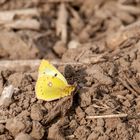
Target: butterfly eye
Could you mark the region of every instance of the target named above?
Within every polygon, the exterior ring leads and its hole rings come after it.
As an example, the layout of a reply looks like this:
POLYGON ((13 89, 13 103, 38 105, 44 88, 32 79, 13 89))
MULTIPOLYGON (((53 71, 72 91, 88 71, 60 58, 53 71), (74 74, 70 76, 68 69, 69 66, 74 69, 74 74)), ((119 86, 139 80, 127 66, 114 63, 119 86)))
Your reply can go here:
POLYGON ((56 72, 54 76, 55 76, 56 78, 57 74, 56 72))

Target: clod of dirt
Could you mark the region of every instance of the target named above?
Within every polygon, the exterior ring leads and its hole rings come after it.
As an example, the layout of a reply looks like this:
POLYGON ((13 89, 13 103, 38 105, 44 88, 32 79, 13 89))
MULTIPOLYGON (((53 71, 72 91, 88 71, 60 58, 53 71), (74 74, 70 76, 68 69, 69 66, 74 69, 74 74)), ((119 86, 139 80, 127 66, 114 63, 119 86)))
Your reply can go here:
POLYGON ((128 132, 129 133, 127 128, 126 130, 126 124, 124 123, 119 123, 117 126, 117 132, 120 137, 120 139, 124 139, 122 138, 126 139, 130 139, 129 138, 128 132))
POLYGON ((48 140, 65 140, 65 139, 61 132, 60 133, 60 128, 58 124, 56 124, 58 123, 54 124, 49 128, 48 133, 48 140))
POLYGON ((139 38, 139 35, 140 33, 138 29, 139 29, 140 23, 138 20, 137 22, 135 22, 123 28, 120 28, 118 32, 116 34, 116 32, 112 34, 111 34, 107 37, 107 41, 105 42, 107 42, 107 46, 112 49, 116 49, 114 48, 119 47, 122 45, 127 42, 128 44, 126 44, 126 45, 130 44, 129 45, 133 43, 134 40, 135 44, 139 38))
POLYGON ((69 128, 76 129, 78 126, 78 122, 77 124, 76 120, 72 120, 69 125, 71 127, 69 128))
POLYGON ((92 132, 88 137, 87 140, 97 140, 99 136, 99 133, 92 132))
POLYGON ((75 111, 76 111, 76 114, 80 120, 85 117, 85 113, 83 111, 80 107, 77 107, 75 111))
POLYGON ((23 77, 23 74, 21 73, 15 73, 11 74, 8 78, 9 85, 10 84, 11 84, 15 87, 19 87, 23 77))
POLYGON ((84 140, 86 140, 89 134, 90 134, 90 130, 85 126, 79 126, 74 133, 74 134, 76 137, 76 138, 84 140))
POLYGON ((137 59, 133 61, 131 67, 132 65, 132 69, 133 67, 139 74, 140 72, 140 63, 139 59, 137 59))
POLYGON ((140 139, 140 133, 136 133, 135 135, 135 139, 138 140, 140 139))
POLYGON ((15 140, 36 140, 29 135, 29 134, 21 132, 21 133, 18 134, 15 138, 15 140))
POLYGON ((92 67, 87 70, 87 73, 93 77, 95 79, 99 81, 100 81, 101 84, 109 85, 113 84, 113 81, 112 80, 108 75, 104 74, 103 69, 98 65, 93 65, 92 67))
POLYGON ((67 117, 64 117, 62 118, 50 127, 48 131, 48 139, 51 140, 65 140, 64 135, 62 133, 62 127, 68 124, 69 121, 67 117))
POLYGON ((0 58, 8 58, 8 54, 5 49, 4 51, 4 48, 0 47, 0 58))
POLYGON ((0 124, 0 134, 3 134, 4 132, 5 127, 4 126, 3 124, 0 124))
POLYGON ((89 95, 87 91, 86 93, 84 92, 80 94, 80 101, 81 107, 86 107, 90 105, 91 103, 91 98, 90 93, 89 95))
POLYGON ((18 133, 24 130, 26 126, 25 125, 21 120, 17 118, 12 118, 14 119, 9 119, 6 123, 6 129, 7 129, 11 132, 13 136, 17 135, 18 133))
POLYGON ((33 125, 32 130, 30 134, 33 138, 40 140, 44 135, 45 131, 42 125, 37 121, 33 121, 33 125))
POLYGON ((3 135, 5 134, 1 135, 0 136, 0 140, 7 140, 7 138, 8 140, 7 135, 3 135))
POLYGON ((53 49, 56 54, 60 57, 62 57, 62 56, 66 51, 67 50, 66 45, 64 42, 60 41, 59 41, 54 45, 53 49))
POLYGON ((99 137, 98 140, 109 140, 109 137, 108 136, 104 134, 104 135, 99 137))
POLYGON ((63 98, 60 100, 59 101, 53 109, 51 110, 50 111, 43 119, 43 123, 47 123, 54 119, 56 116, 65 115, 71 107, 73 103, 73 96, 68 96, 64 98, 63 98))
POLYGON ((38 104, 34 104, 31 108, 31 118, 36 121, 38 121, 42 120, 43 117, 43 113, 40 106, 38 104))
POLYGON ((136 101, 136 111, 139 112, 140 112, 140 99, 139 97, 136 101))
POLYGON ((1 30, 0 38, 1 46, 8 54, 10 59, 28 59, 35 58, 37 53, 38 53, 38 51, 35 47, 31 48, 33 47, 27 45, 18 35, 13 32, 8 32, 4 31, 2 32, 1 30), (22 47, 22 52, 21 50, 22 47))
POLYGON ((19 118, 25 118, 25 119, 30 116, 30 112, 26 110, 23 111, 19 114, 18 115, 19 118))
POLYGON ((120 119, 113 118, 110 120, 111 119, 106 119, 105 122, 105 127, 107 131, 106 130, 106 134, 108 134, 116 128, 119 123, 120 119))
POLYGON ((91 105, 87 107, 85 111, 86 114, 90 116, 90 115, 93 116, 95 115, 95 108, 91 105))
POLYGON ((104 124, 104 120, 102 119, 98 119, 97 122, 97 126, 102 126, 103 128, 104 124))

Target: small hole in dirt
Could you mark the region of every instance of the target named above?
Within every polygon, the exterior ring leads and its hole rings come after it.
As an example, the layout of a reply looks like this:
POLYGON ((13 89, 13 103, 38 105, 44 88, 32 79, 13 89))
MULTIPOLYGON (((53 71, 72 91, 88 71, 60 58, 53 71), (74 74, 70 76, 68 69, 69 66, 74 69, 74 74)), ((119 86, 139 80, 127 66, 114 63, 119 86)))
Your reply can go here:
POLYGON ((77 11, 81 10, 80 9, 80 7, 75 5, 75 6, 72 7, 77 11))

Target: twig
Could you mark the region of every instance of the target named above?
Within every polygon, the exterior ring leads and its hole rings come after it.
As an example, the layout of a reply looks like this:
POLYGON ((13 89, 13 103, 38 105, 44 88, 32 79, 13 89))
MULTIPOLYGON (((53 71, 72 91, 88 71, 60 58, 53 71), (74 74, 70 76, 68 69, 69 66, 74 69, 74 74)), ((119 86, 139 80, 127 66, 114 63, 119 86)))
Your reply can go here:
POLYGON ((57 36, 61 35, 61 39, 65 44, 67 41, 67 23, 68 15, 65 4, 63 3, 61 3, 59 8, 58 17, 56 24, 56 32, 57 36))
POLYGON ((35 30, 39 30, 41 25, 40 25, 39 21, 38 21, 35 19, 19 19, 21 20, 17 20, 10 22, 4 23, 4 24, 0 22, 1 25, 6 28, 19 29, 28 29, 35 30))
MULTIPOLYGON (((58 3, 63 2, 74 2, 74 0, 49 0, 47 2, 49 2, 52 3, 50 2, 57 3, 60 2, 58 3)), ((45 2, 47 1, 43 1, 45 2)))
POLYGON ((35 8, 30 8, 28 9, 15 10, 9 11, 1 11, 0 14, 0 22, 7 23, 5 22, 14 20, 15 16, 16 18, 19 17, 25 17, 23 18, 27 17, 25 18, 29 17, 27 18, 31 17, 29 18, 37 16, 36 17, 40 16, 39 15, 39 11, 35 8))
POLYGON ((119 114, 114 114, 108 115, 94 116, 87 116, 86 119, 95 119, 104 118, 102 119, 109 118, 121 118, 125 117, 134 118, 140 117, 140 113, 135 114, 135 117, 134 115, 124 114, 126 113, 123 113, 119 114))
POLYGON ((140 14, 140 10, 139 7, 133 6, 128 5, 118 4, 118 8, 132 14, 133 14, 137 15, 135 14, 139 15, 140 14))
POLYGON ((69 135, 65 137, 68 139, 72 139, 76 136, 73 135, 69 135))
MULTIPOLYGON (((1 60, 0 63, 0 69, 5 69, 6 68, 10 69, 11 68, 24 67, 28 66, 32 68, 37 67, 38 67, 41 61, 42 60, 1 60)), ((52 64, 58 66, 74 65, 86 65, 86 63, 71 62, 66 62, 68 63, 64 62, 52 61, 49 62, 52 64)))
POLYGON ((35 19, 32 18, 35 17, 39 17, 39 15, 40 15, 38 10, 35 8, 30 8, 28 9, 15 10, 9 11, 1 11, 0 14, 0 25, 3 27, 9 28, 20 29, 30 29, 39 30, 40 28, 40 22, 35 19))

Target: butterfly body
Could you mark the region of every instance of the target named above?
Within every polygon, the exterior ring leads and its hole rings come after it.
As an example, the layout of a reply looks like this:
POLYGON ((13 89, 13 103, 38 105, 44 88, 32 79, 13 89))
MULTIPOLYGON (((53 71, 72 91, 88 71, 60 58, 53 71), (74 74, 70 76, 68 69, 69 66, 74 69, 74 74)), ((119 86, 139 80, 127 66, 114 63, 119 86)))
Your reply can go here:
POLYGON ((74 92, 75 86, 71 85, 69 85, 63 75, 53 66, 46 60, 42 60, 41 64, 39 68, 39 73, 38 78, 35 89, 36 91, 36 95, 38 99, 40 99, 48 101, 56 100, 57 99, 70 95, 73 90, 74 92))

